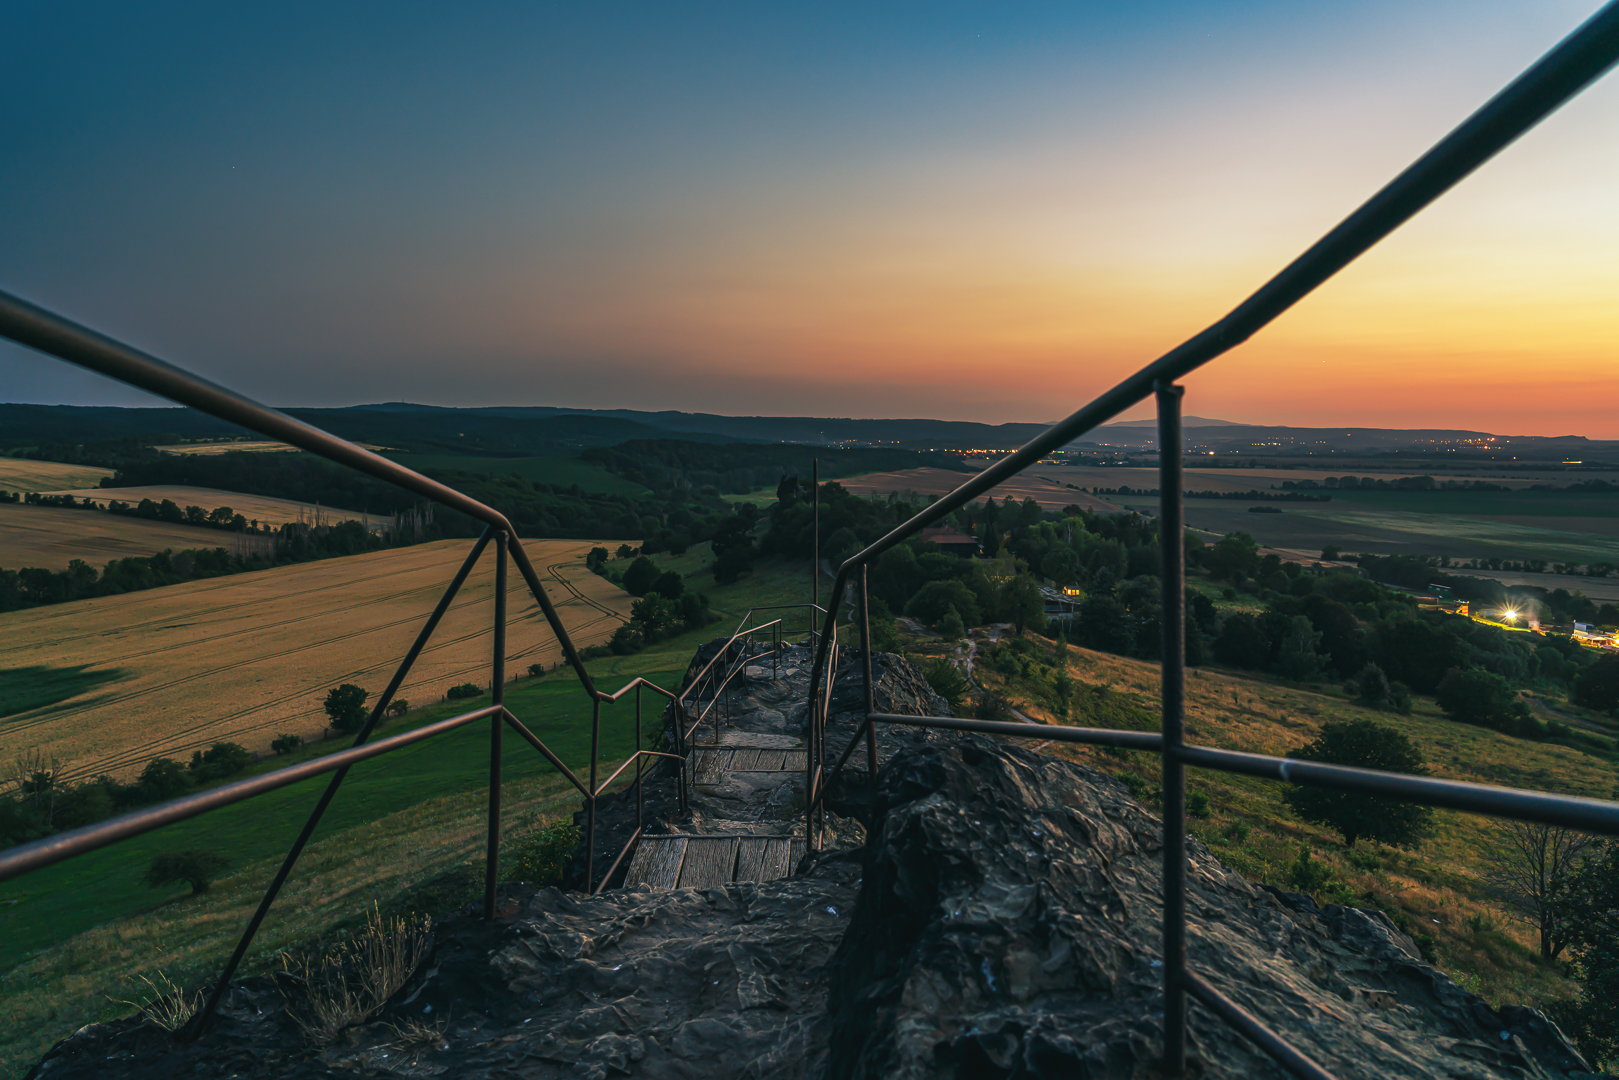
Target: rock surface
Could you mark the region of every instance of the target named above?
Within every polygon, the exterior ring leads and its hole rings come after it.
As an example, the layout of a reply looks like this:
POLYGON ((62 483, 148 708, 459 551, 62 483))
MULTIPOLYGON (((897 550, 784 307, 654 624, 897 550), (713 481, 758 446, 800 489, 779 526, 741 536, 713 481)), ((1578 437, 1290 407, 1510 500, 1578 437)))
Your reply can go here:
MULTIPOLYGON (((796 878, 707 889, 623 890, 593 896, 507 887, 498 920, 486 924, 468 907, 435 922, 433 953, 382 1015, 324 1048, 307 1044, 270 979, 252 979, 232 990, 217 1027, 194 1046, 177 1046, 154 1027, 130 1020, 86 1028, 54 1049, 31 1074, 43 1078, 431 1076, 479 1078, 984 1077, 1151 1078, 1160 1045, 1159 823, 1106 775, 980 737, 895 728, 880 741, 877 801, 865 804, 863 769, 849 798, 877 824, 865 846, 820 855, 796 878), (401 1033, 445 1017, 434 1036, 411 1044, 401 1033)), ((1493 1010, 1421 960, 1416 948, 1378 913, 1330 907, 1249 884, 1191 843, 1189 940, 1194 968, 1341 1077, 1574 1078, 1586 1067, 1554 1027, 1532 1009, 1493 1010)), ((1261 1053, 1194 1004, 1191 1047, 1201 1075, 1259 1080, 1284 1075, 1261 1053)), ((941 712, 912 667, 886 662, 887 709, 941 712)), ((846 724, 864 696, 851 664, 834 691, 836 723, 846 724)), ((757 705, 788 715, 766 692, 757 705)))

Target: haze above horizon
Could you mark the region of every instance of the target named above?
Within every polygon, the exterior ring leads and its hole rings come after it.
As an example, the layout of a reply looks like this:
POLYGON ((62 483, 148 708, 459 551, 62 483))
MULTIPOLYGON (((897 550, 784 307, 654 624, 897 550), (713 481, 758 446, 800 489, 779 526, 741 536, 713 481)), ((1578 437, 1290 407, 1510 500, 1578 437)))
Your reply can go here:
MULTIPOLYGON (((521 5, 75 9, 33 2, 13 8, 0 52, 0 146, 0 286, 270 403, 333 406, 375 401, 1027 422, 1064 414, 1223 314, 1596 10, 1594 3, 1542 2, 1324 7, 1256 3, 1006 9, 986 5, 582 10, 521 5)), ((1613 342, 1619 341, 1619 78, 1597 84, 1265 332, 1188 380, 1188 411, 1257 425, 1423 427, 1619 439, 1613 342)), ((0 398, 41 403, 155 404, 155 400, 10 345, 0 345, 0 398)))

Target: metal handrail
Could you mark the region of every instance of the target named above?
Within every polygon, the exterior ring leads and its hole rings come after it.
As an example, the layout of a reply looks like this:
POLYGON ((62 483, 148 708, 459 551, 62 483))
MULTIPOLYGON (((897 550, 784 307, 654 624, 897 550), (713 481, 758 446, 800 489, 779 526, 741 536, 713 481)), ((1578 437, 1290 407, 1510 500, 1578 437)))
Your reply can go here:
MULTIPOLYGON (((1619 836, 1619 803, 1190 746, 1184 743, 1185 647, 1184 545, 1166 539, 1183 533, 1181 409, 1183 391, 1176 381, 1246 340, 1447 191, 1619 61, 1619 0, 1613 0, 1305 252, 1225 316, 858 552, 840 566, 830 595, 843 597, 855 568, 862 572, 858 603, 865 664, 866 715, 836 767, 845 763, 863 731, 867 738, 873 801, 876 781, 874 723, 885 722, 981 731, 1007 736, 1157 748, 1162 755, 1164 1072, 1181 1076, 1187 1065, 1188 1002, 1194 998, 1292 1074, 1305 1080, 1332 1080, 1332 1075, 1250 1013, 1221 994, 1190 968, 1187 958, 1185 767, 1191 765, 1343 790, 1372 792, 1421 803, 1619 836), (904 717, 875 712, 865 573, 873 559, 1077 437, 1151 396, 1155 395, 1159 420, 1162 628, 1162 731, 1154 735, 928 717, 904 717)), ((807 767, 810 851, 817 845, 813 814, 823 802, 821 734, 835 671, 837 606, 827 610, 808 685, 812 760, 807 767)))

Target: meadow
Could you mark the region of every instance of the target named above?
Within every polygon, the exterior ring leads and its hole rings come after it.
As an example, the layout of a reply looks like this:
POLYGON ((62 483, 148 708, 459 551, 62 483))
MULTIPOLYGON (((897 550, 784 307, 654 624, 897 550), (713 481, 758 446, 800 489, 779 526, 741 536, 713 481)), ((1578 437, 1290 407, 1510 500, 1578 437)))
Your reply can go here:
POLYGON ((168 499, 182 508, 195 505, 208 512, 224 505, 253 522, 274 527, 295 522, 330 525, 346 520, 362 521, 369 529, 392 525, 392 515, 368 514, 359 511, 321 506, 292 500, 202 487, 175 485, 155 485, 138 487, 65 489, 48 492, 92 499, 101 504, 115 499, 134 505, 145 499, 160 503, 168 499))
POLYGON ((493 476, 516 474, 533 482, 565 487, 577 484, 584 492, 635 497, 651 494, 644 486, 622 478, 578 458, 564 457, 491 457, 444 454, 390 453, 388 457, 412 469, 457 470, 493 476))
MULTIPOLYGON (((0 616, 0 667, 120 673, 81 694, 0 719, 0 762, 34 749, 60 763, 66 778, 83 779, 106 773, 128 780, 154 755, 183 758, 218 741, 235 741, 259 752, 283 732, 319 739, 327 722, 322 703, 328 688, 349 681, 380 692, 472 544, 456 539, 15 612, 0 616)), ((399 695, 420 705, 440 700, 448 687, 469 681, 487 687, 492 623, 493 559, 486 557, 468 580, 399 695)), ((527 546, 567 627, 581 647, 604 641, 628 614, 631 597, 584 568, 588 541, 531 541, 527 546)), ((551 667, 561 659, 559 647, 519 575, 510 574, 508 672, 517 673, 536 663, 551 667)), ((102 514, 61 510, 77 518, 123 520, 102 514)))
POLYGON ((180 550, 222 547, 235 551, 241 535, 210 528, 167 523, 89 510, 43 507, 9 503, 0 505, 0 566, 13 570, 28 567, 57 571, 66 569, 72 560, 80 559, 100 570, 108 561, 133 556, 149 556, 167 549, 180 550))
POLYGON ((102 478, 113 476, 113 470, 99 467, 5 457, 0 457, 0 490, 24 493, 61 490, 65 488, 88 487, 97 485, 102 478))
MULTIPOLYGON (((847 490, 857 494, 911 493, 941 496, 953 490, 971 478, 971 474, 933 468, 919 468, 844 478, 836 481, 847 490)), ((1112 509, 1106 503, 1073 489, 1054 479, 1025 474, 1006 481, 990 493, 998 502, 1010 497, 1019 502, 1031 498, 1045 510, 1059 510, 1068 505, 1076 504, 1088 509, 1112 509)))
MULTIPOLYGON (((1412 851, 1363 840, 1354 851, 1345 850, 1337 833, 1298 820, 1282 801, 1279 783, 1204 770, 1189 771, 1188 790, 1208 796, 1209 816, 1190 820, 1191 829, 1227 866, 1249 878, 1295 892, 1289 871, 1305 848, 1334 875, 1318 899, 1381 908, 1418 940, 1440 968, 1496 1005, 1519 1003, 1540 1006, 1574 991, 1557 967, 1540 962, 1535 930, 1501 903, 1485 878, 1488 855, 1500 847, 1500 825, 1480 816, 1440 809, 1436 833, 1412 851)), ((1601 798, 1614 798, 1619 778, 1610 750, 1589 752, 1555 744, 1526 741, 1446 719, 1432 699, 1418 698, 1410 716, 1374 711, 1352 704, 1336 687, 1305 685, 1209 667, 1187 672, 1187 736, 1193 743, 1280 756, 1309 742, 1327 720, 1373 719, 1403 732, 1420 747, 1434 776, 1601 798)), ((980 680, 1020 710, 1041 721, 1156 730, 1159 707, 1157 664, 1070 647, 1062 654, 1070 677, 1085 685, 1068 720, 1058 720, 1050 675, 1057 652, 1054 643, 1037 638, 1046 666, 1008 677, 978 664, 980 680)), ((1158 758, 1151 754, 1050 743, 1041 752, 1079 761, 1112 774, 1133 773, 1146 782, 1149 806, 1160 781, 1158 758)))

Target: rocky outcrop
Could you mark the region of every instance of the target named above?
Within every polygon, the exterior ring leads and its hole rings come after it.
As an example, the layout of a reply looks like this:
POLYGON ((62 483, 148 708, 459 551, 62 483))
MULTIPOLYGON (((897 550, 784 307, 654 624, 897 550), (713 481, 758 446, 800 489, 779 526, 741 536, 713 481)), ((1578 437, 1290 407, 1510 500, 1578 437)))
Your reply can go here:
MULTIPOLYGON (((794 878, 705 889, 623 890, 596 896, 508 888, 497 921, 485 924, 471 906, 435 921, 433 953, 380 1017, 325 1048, 308 1047, 269 980, 251 980, 232 991, 217 1027, 194 1046, 176 1046, 158 1030, 130 1021, 87 1028, 52 1051, 33 1074, 45 1078, 220 1076, 265 1077, 397 1076, 491 1078, 972 1077, 1146 1080, 1160 1050, 1160 823, 1105 774, 980 737, 906 732, 885 744, 869 839, 863 847, 819 856, 794 878), (427 1039, 406 1036, 446 1016, 427 1039)), ((1586 1068, 1555 1027, 1531 1009, 1493 1009, 1443 976, 1379 913, 1315 904, 1245 882, 1192 842, 1189 903, 1192 964, 1206 977, 1341 1077, 1576 1078, 1586 1068)), ((1194 1004, 1191 1044, 1199 1075, 1258 1079, 1284 1075, 1261 1053, 1194 1004)), ((895 685, 934 712, 912 679, 894 664, 895 685)))
MULTIPOLYGON (((1091 770, 971 735, 950 745, 902 752, 882 772, 877 810, 883 825, 867 848, 864 880, 851 924, 830 971, 831 1077, 1137 1077, 1157 1057, 1161 1038, 1160 827, 1118 782, 1091 770)), ((1493 1010, 1421 960, 1418 950, 1379 913, 1329 907, 1255 886, 1221 866, 1202 845, 1192 841, 1188 899, 1190 956, 1194 968, 1340 1077, 1537 1077, 1578 1073, 1586 1066, 1553 1025, 1532 1009, 1493 1010)), ((1240 1036, 1194 1005, 1191 1050, 1205 1075, 1239 1077, 1285 1075, 1240 1036)))

